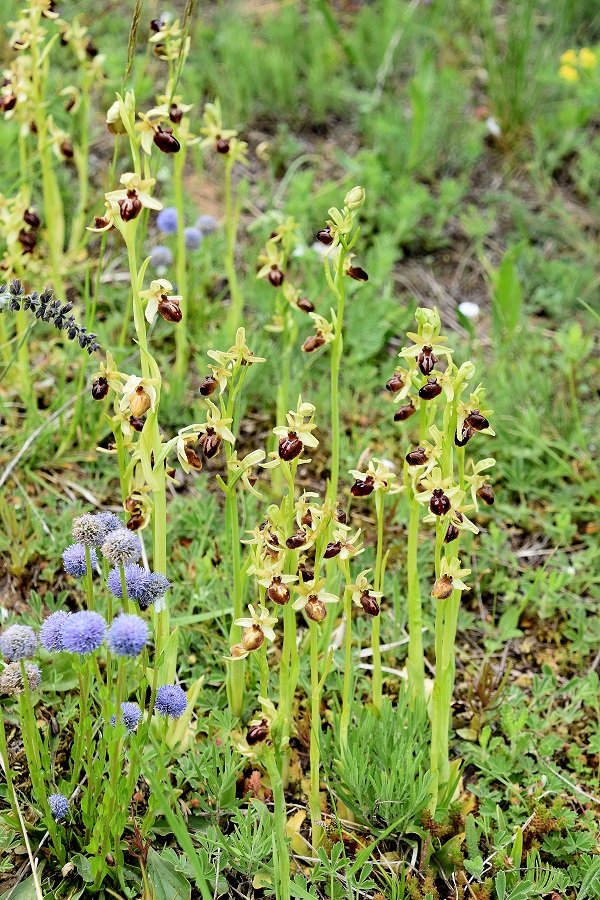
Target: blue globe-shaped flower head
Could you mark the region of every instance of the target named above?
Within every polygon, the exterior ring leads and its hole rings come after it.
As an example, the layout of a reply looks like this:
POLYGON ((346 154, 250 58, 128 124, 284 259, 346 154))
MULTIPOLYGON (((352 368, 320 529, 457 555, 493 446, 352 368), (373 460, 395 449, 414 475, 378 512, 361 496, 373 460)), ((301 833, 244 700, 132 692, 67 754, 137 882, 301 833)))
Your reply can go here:
POLYGON ((155 710, 160 714, 175 719, 179 718, 185 711, 187 707, 187 698, 185 693, 182 688, 176 685, 164 685, 159 688, 157 692, 155 704, 155 710))
MULTIPOLYGON (((141 710, 138 704, 126 701, 121 703, 121 720, 129 733, 135 732, 142 716, 141 710)), ((112 715, 110 719, 111 726, 116 727, 116 715, 112 715)))
POLYGON ((69 804, 67 799, 62 793, 56 793, 48 796, 48 802, 53 816, 56 821, 62 821, 67 817, 69 809, 69 804))
MULTIPOLYGON (((138 564, 134 563, 124 566, 123 570, 125 577, 125 587, 128 598, 137 599, 137 593, 143 589, 151 573, 138 564)), ((123 594, 120 568, 115 567, 109 571, 107 578, 107 587, 114 596, 120 599, 123 599, 123 594)))
POLYGON ((218 221, 213 215, 204 214, 199 216, 196 222, 196 226, 202 233, 205 236, 215 233, 218 229, 218 221))
POLYGON ((101 547, 101 551, 104 556, 112 566, 125 566, 137 562, 141 554, 141 542, 138 536, 125 528, 110 532, 107 536, 101 547))
POLYGON ((185 247, 189 250, 195 250, 201 245, 203 237, 202 231, 199 228, 192 226, 184 228, 184 233, 185 247))
POLYGON ((9 662, 30 658, 34 656, 38 645, 38 636, 32 627, 15 624, 5 629, 0 635, 0 651, 5 660, 9 662))
POLYGON ((62 635, 63 647, 69 652, 84 656, 98 650, 105 638, 107 627, 106 622, 100 614, 93 611, 84 610, 76 613, 68 617, 64 624, 62 635))
POLYGON ((121 529, 125 526, 120 517, 114 513, 109 511, 105 511, 97 514, 96 516, 106 527, 107 532, 110 532, 121 529))
POLYGON ((148 577, 132 596, 138 603, 141 610, 147 609, 150 605, 155 604, 157 612, 161 608, 166 607, 162 599, 171 586, 170 582, 164 574, 160 573, 148 573, 148 577))
POLYGON ((173 261, 173 254, 169 247, 162 245, 155 245, 150 252, 150 263, 154 268, 161 269, 166 269, 172 265, 173 261))
POLYGON ((92 547, 97 547, 101 546, 105 539, 107 533, 107 529, 106 525, 98 515, 89 514, 86 514, 74 520, 72 530, 73 537, 77 543, 86 545, 92 547))
POLYGON ((63 610, 58 610, 50 615, 43 623, 40 632, 40 642, 43 648, 49 652, 55 652, 64 650, 63 637, 63 632, 66 621, 70 618, 70 613, 63 610))
MULTIPOLYGON (((66 548, 62 555, 65 571, 70 575, 80 578, 85 576, 87 572, 86 548, 84 544, 76 543, 66 548)), ((95 548, 91 546, 90 551, 90 560, 92 571, 97 567, 97 556, 95 548)))
POLYGON ((177 233, 178 227, 178 220, 177 209, 174 207, 166 207, 160 210, 156 218, 156 224, 160 232, 164 234, 172 234, 177 233))
POLYGON ((149 628, 147 622, 139 616, 130 614, 121 614, 114 619, 109 628, 107 636, 107 644, 112 653, 118 656, 134 657, 140 654, 149 639, 149 628))

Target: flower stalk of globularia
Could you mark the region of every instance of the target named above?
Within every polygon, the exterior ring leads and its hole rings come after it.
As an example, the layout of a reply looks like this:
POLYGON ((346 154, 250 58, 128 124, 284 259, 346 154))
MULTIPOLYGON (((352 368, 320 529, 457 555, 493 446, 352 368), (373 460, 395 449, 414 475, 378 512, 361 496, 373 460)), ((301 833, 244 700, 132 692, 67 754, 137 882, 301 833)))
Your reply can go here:
MULTIPOLYGON (((119 467, 125 505, 131 504, 128 527, 132 529, 145 526, 151 510, 153 529, 153 570, 166 575, 167 554, 166 544, 166 474, 158 421, 162 380, 158 365, 149 351, 143 302, 146 294, 143 283, 148 260, 138 269, 136 254, 136 232, 142 208, 161 210, 163 205, 151 195, 156 179, 142 177, 138 138, 135 128, 135 96, 129 91, 124 98, 119 95, 107 118, 117 133, 128 134, 135 169, 120 176, 121 188, 105 195, 110 222, 94 224, 102 229, 111 224, 120 232, 126 244, 130 273, 131 291, 121 333, 121 344, 125 340, 131 309, 140 353, 141 376, 131 376, 121 387, 122 396, 116 411, 115 440, 119 457, 119 467), (133 433, 140 431, 142 436, 136 445, 132 443, 133 433), (133 459, 128 463, 124 436, 133 459), (131 484, 135 479, 137 487, 134 491, 131 484)), ((169 634, 169 614, 167 606, 159 612, 154 611, 156 659, 162 656, 161 679, 170 681, 175 676, 176 648, 173 644, 171 653, 163 655, 169 634)), ((158 310, 162 298, 151 285, 148 301, 151 310, 155 298, 158 310)))
MULTIPOLYGON (((359 185, 347 193, 343 209, 330 208, 326 226, 317 232, 316 238, 323 246, 323 256, 326 280, 336 302, 335 318, 332 314, 335 329, 331 352, 331 473, 328 490, 328 497, 334 502, 337 497, 340 457, 339 377, 343 347, 343 324, 346 293, 344 280, 347 275, 364 282, 369 278, 364 270, 349 264, 351 253, 359 234, 356 218, 365 201, 365 190, 359 185)), ((317 335, 305 350, 315 349, 327 342, 325 331, 317 329, 317 335)))

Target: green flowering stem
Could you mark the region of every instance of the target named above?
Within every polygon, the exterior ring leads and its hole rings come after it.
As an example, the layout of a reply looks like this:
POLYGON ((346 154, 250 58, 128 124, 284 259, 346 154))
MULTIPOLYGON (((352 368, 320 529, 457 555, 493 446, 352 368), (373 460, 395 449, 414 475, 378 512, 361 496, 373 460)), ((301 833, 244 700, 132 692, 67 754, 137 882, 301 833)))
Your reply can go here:
POLYGON ((85 544, 86 570, 86 586, 87 608, 92 611, 94 610, 93 574, 91 560, 91 551, 89 545, 85 544))
POLYGON ((44 781, 44 771, 49 771, 49 764, 48 754, 44 750, 35 718, 34 709, 24 660, 20 659, 20 668, 23 685, 23 691, 19 696, 19 711, 22 724, 21 732, 26 754, 30 775, 36 798, 43 810, 45 823, 51 838, 55 852, 61 865, 66 861, 66 855, 54 817, 48 803, 48 797, 44 781), (42 752, 45 756, 42 763, 42 752))
MULTIPOLYGON (((425 680, 422 629, 423 625, 418 563, 418 543, 421 509, 412 486, 408 464, 404 463, 404 482, 409 499, 409 516, 407 550, 407 606, 409 639, 407 663, 408 684, 412 706, 425 701, 425 680)), ((426 403, 422 402, 420 408, 420 444, 426 438, 428 423, 428 412, 426 403)))
POLYGON ((78 782, 82 764, 83 753, 85 738, 85 726, 89 710, 89 699, 90 671, 87 658, 77 657, 74 661, 79 684, 79 720, 75 732, 75 745, 71 760, 71 771, 70 792, 72 792, 78 782))
MULTIPOLYGON (((57 297, 65 297, 65 292, 61 273, 64 249, 64 208, 51 157, 51 143, 48 137, 44 88, 49 82, 48 72, 49 68, 49 45, 45 48, 43 61, 40 57, 35 39, 31 44, 32 67, 31 71, 33 103, 39 156, 42 176, 42 186, 44 213, 46 224, 45 235, 48 246, 51 266, 53 288, 57 297)), ((41 15, 41 6, 38 11, 41 15)))
POLYGON ((311 621, 309 625, 310 635, 311 680, 311 718, 310 741, 310 782, 309 805, 311 820, 312 847, 317 850, 323 838, 323 830, 320 824, 321 817, 320 792, 320 749, 321 727, 320 713, 321 695, 318 665, 318 646, 319 636, 317 623, 311 621))
POLYGON ((290 878, 291 866, 288 841, 286 834, 287 821, 284 785, 278 764, 276 747, 270 747, 266 747, 261 759, 264 761, 270 781, 273 794, 274 818, 274 825, 273 834, 275 867, 279 890, 275 892, 278 900, 291 900, 290 878))
POLYGON ((341 241, 337 270, 333 281, 331 277, 328 260, 325 267, 328 282, 337 300, 335 331, 331 354, 331 382, 330 386, 331 396, 331 471, 328 489, 328 498, 335 502, 337 498, 339 477, 340 457, 340 425, 339 402, 339 378, 343 346, 343 322, 345 302, 344 273, 344 265, 346 249, 345 245, 341 241))
POLYGON ((0 706, 0 760, 7 784, 10 806, 15 822, 15 827, 20 820, 19 812, 16 803, 12 775, 7 748, 5 726, 2 703, 0 706))
MULTIPOLYGON (((455 645, 457 625, 461 599, 461 592, 455 589, 449 599, 436 601, 435 647, 436 671, 432 695, 432 719, 431 768, 435 784, 434 798, 436 802, 438 790, 448 783, 450 775, 449 742, 451 719, 451 708, 455 674, 455 645)), ((454 478, 454 437, 457 425, 457 409, 465 370, 463 366, 455 380, 453 400, 447 403, 444 412, 441 469, 444 478, 454 478)), ((441 576, 441 557, 444 534, 444 523, 440 517, 436 522, 435 567, 436 580, 441 576)), ((464 450, 459 456, 459 478, 464 484, 464 450)), ((456 543, 453 552, 446 546, 445 556, 448 560, 458 552, 456 543)))
POLYGON ((409 516, 407 550, 407 603, 409 638, 407 665, 409 691, 412 705, 424 700, 425 695, 424 672, 424 662, 422 632, 422 609, 418 565, 418 539, 421 508, 413 492, 406 464, 405 465, 405 483, 409 496, 409 516))
POLYGON ((174 182, 175 204, 177 211, 176 264, 177 292, 181 296, 180 307, 182 318, 175 328, 176 355, 174 372, 177 380, 183 382, 187 369, 189 353, 188 342, 188 293, 184 225, 183 194, 183 173, 186 156, 186 146, 184 142, 179 152, 174 155, 174 182))
MULTIPOLYGON (((143 378, 157 377, 160 383, 157 387, 157 398, 154 410, 147 418, 143 431, 149 430, 147 445, 151 448, 148 456, 154 453, 155 459, 160 459, 162 444, 158 423, 158 414, 160 401, 161 374, 155 361, 148 350, 148 346, 143 302, 140 296, 146 264, 138 271, 136 256, 136 219, 126 224, 117 219, 116 223, 124 238, 127 248, 132 289, 128 309, 121 335, 121 343, 124 341, 128 319, 133 308, 134 325, 140 350, 140 361, 143 378)), ((153 551, 153 570, 166 575, 167 567, 166 480, 165 465, 161 462, 151 469, 155 483, 152 493, 153 504, 152 517, 153 551)), ((154 621, 156 660, 160 659, 170 635, 170 622, 168 606, 159 613, 154 612, 154 621)), ((174 645, 171 652, 165 656, 159 668, 166 681, 172 681, 176 660, 176 646, 174 645)), ((148 457, 146 466, 152 467, 148 457)))
POLYGON ((225 226, 226 244, 224 264, 230 291, 231 301, 225 325, 225 332, 232 341, 242 320, 243 310, 243 299, 236 273, 235 260, 235 252, 239 214, 239 209, 232 196, 232 177, 233 159, 227 155, 225 162, 225 197, 226 219, 225 226))
MULTIPOLYGON (((347 748, 350 719, 352 704, 352 688, 354 680, 352 670, 352 592, 345 588, 343 600, 345 625, 345 647, 344 674, 342 696, 342 707, 340 719, 340 742, 343 749, 347 748)), ((347 584, 351 581, 348 561, 344 560, 344 576, 347 584)))
POLYGON ((79 145, 75 150, 75 162, 78 174, 78 200, 77 209, 73 218, 69 240, 69 251, 75 250, 84 235, 87 208, 89 176, 88 170, 89 146, 90 91, 94 76, 93 72, 82 66, 83 75, 79 116, 80 128, 79 145))
MULTIPOLYGON (((371 644, 373 664, 372 677, 372 701, 375 711, 379 714, 382 702, 382 676, 380 642, 380 631, 381 611, 378 615, 373 617, 372 622, 371 644)), ((375 501, 377 524, 377 537, 376 560, 374 580, 374 590, 378 592, 382 590, 384 577, 383 552, 384 503, 385 497, 383 490, 376 490, 375 495, 375 501)))
MULTIPOLYGON (((230 540, 233 582, 232 598, 234 611, 230 634, 231 645, 239 643, 242 636, 242 627, 234 624, 236 620, 243 617, 243 587, 239 529, 237 488, 235 484, 226 490, 226 527, 230 540)), ((244 659, 238 659, 233 662, 228 663, 227 674, 227 690, 228 700, 231 711, 236 717, 241 718, 244 706, 245 676, 246 665, 244 659)))
MULTIPOLYGON (((116 696, 115 705, 115 722, 114 733, 110 737, 108 746, 109 768, 109 797, 107 822, 112 823, 115 819, 116 807, 118 803, 120 775, 120 766, 123 738, 119 734, 119 729, 122 724, 122 711, 121 706, 125 693, 125 685, 126 665, 124 660, 121 656, 117 662, 116 696)), ((122 860, 122 852, 120 848, 120 840, 121 834, 119 828, 118 833, 112 835, 114 846, 115 858, 118 863, 122 860)), ((104 858, 111 843, 111 832, 108 827, 103 833, 103 843, 100 858, 104 858)))
MULTIPOLYGON (((284 751, 282 776, 284 787, 287 787, 289 776, 289 754, 287 747, 291 733, 292 721, 292 708, 298 681, 300 664, 297 643, 297 630, 296 613, 290 601, 284 607, 283 618, 284 632, 282 654, 280 664, 280 688, 279 709, 283 716, 282 737, 282 745, 284 751)), ((290 464, 282 460, 281 467, 288 489, 287 497, 288 529, 289 533, 293 533, 294 521, 295 477, 297 465, 297 459, 290 464)), ((286 554, 286 572, 297 572, 297 551, 290 550, 286 554)))
POLYGON ((120 563, 119 569, 120 575, 120 579, 122 594, 123 605, 125 613, 130 614, 132 611, 131 605, 128 596, 124 566, 120 563))

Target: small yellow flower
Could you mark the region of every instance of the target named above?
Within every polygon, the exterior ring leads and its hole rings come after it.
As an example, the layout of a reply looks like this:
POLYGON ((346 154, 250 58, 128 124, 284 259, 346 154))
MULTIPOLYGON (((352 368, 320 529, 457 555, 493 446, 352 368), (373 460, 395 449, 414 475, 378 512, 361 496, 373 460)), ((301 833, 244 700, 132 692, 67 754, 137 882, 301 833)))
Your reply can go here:
POLYGON ((562 54, 560 58, 561 65, 568 65, 572 66, 577 65, 578 59, 576 52, 572 49, 569 49, 562 54))
POLYGON ((562 65, 559 70, 559 75, 562 79, 570 82, 574 82, 579 80, 579 74, 577 70, 573 67, 569 65, 562 65))
POLYGON ((597 64, 597 57, 595 53, 588 48, 585 47, 580 50, 579 55, 579 63, 583 69, 590 69, 594 68, 597 64))

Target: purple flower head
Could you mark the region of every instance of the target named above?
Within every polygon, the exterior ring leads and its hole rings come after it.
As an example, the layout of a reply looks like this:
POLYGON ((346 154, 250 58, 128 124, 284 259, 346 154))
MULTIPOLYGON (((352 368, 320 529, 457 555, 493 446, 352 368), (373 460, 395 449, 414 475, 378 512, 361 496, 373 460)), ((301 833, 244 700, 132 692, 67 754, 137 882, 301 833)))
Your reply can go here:
POLYGON ((194 250, 198 248, 202 242, 203 236, 202 232, 199 228, 192 226, 184 228, 185 245, 188 250, 194 250))
POLYGON ((15 624, 5 629, 0 635, 0 651, 5 659, 10 662, 33 657, 36 651, 38 644, 38 637, 32 627, 15 624))
POLYGON ((125 528, 110 532, 103 543, 101 549, 104 556, 112 566, 128 565, 137 561, 141 554, 141 543, 138 536, 125 528))
MULTIPOLYGON (((135 702, 121 702, 121 709, 122 715, 121 720, 127 729, 129 733, 135 732, 142 716, 141 708, 135 702)), ((111 726, 116 727, 116 715, 112 715, 110 719, 111 726)))
POLYGON ((173 234, 177 232, 178 226, 178 217, 176 208, 172 207, 165 207, 157 214, 156 223, 159 231, 164 234, 173 234))
POLYGON ((169 580, 161 573, 147 573, 148 577, 143 584, 141 583, 132 595, 133 599, 137 600, 140 609, 145 610, 152 604, 161 599, 171 586, 169 580))
POLYGON ((109 648, 115 655, 133 657, 138 655, 143 649, 149 638, 149 628, 145 620, 136 615, 126 614, 121 614, 114 619, 109 628, 107 636, 107 643, 109 648))
MULTIPOLYGON (((140 609, 144 610, 161 598, 171 586, 169 580, 161 573, 152 573, 136 563, 124 567, 125 580, 127 593, 129 598, 138 602, 140 609)), ((109 573, 107 580, 107 586, 116 598, 122 599, 122 589, 120 573, 120 569, 114 568, 109 573)))
POLYGON ((118 517, 115 513, 108 511, 97 513, 97 518, 105 525, 108 533, 117 530, 122 529, 124 526, 123 522, 119 516, 118 517))
POLYGON ((156 245, 151 249, 150 254, 151 265, 156 268, 167 268, 173 264, 173 255, 169 247, 161 245, 156 245))
MULTIPOLYGON (((24 683, 22 675, 20 662, 12 662, 1 671, 0 676, 0 694, 14 695, 24 691, 24 683)), ((25 662, 24 665, 29 688, 30 690, 34 690, 41 684, 41 674, 38 666, 32 663, 25 662)))
POLYGON ((98 515, 85 514, 75 519, 73 524, 72 533, 76 543, 92 546, 101 546, 107 534, 107 528, 98 515))
POLYGON ((68 617, 64 624, 62 634, 63 646, 65 650, 82 656, 93 652, 100 647, 104 639, 107 628, 106 622, 100 614, 95 612, 86 610, 78 612, 68 617))
POLYGON ((48 796, 48 803, 54 818, 57 822, 65 819, 68 814, 69 806, 67 798, 62 793, 57 793, 48 796))
POLYGON ((185 693, 178 685, 164 685, 159 688, 157 692, 155 704, 155 710, 162 715, 177 719, 184 713, 187 707, 187 698, 185 693))
MULTIPOLYGON (((87 569, 85 545, 80 543, 76 543, 67 547, 62 555, 65 571, 72 576, 81 578, 87 574, 87 569)), ((90 547, 90 557, 92 572, 97 564, 97 556, 95 548, 90 547)))
POLYGON ((196 226, 202 233, 205 236, 215 233, 218 229, 218 223, 216 218, 210 215, 205 214, 198 217, 196 222, 196 226))
MULTIPOLYGON (((151 573, 138 564, 134 564, 124 566, 125 584, 128 597, 133 599, 137 599, 137 594, 143 588, 151 573)), ((120 568, 114 568, 110 570, 107 579, 107 584, 108 588, 114 596, 120 599, 123 598, 120 568)))
POLYGON ((43 622, 40 632, 40 642, 43 648, 49 652, 64 650, 63 637, 63 631, 65 623, 70 617, 70 613, 60 610, 53 613, 43 622))

